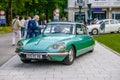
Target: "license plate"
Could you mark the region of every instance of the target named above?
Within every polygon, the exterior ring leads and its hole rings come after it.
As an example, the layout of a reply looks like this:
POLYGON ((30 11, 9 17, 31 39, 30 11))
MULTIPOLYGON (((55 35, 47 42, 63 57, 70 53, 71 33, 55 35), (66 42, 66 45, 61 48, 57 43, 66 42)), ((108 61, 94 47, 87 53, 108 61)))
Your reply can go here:
POLYGON ((38 59, 42 59, 42 55, 38 54, 26 54, 26 58, 38 59))

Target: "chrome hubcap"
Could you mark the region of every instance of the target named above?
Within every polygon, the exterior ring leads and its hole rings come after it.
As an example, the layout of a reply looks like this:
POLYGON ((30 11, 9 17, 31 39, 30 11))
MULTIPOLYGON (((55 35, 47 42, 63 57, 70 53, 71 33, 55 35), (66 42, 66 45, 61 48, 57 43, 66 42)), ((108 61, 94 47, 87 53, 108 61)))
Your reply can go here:
POLYGON ((93 34, 97 34, 97 30, 93 30, 93 34))
POLYGON ((74 54, 72 49, 70 49, 69 54, 69 61, 72 62, 74 58, 74 54))

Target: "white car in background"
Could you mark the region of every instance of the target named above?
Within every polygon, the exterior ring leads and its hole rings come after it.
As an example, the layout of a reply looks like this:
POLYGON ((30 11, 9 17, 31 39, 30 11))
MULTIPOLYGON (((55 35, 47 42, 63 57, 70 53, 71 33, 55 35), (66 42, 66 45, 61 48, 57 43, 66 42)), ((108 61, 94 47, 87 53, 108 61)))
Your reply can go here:
POLYGON ((98 21, 96 24, 94 24, 87 26, 89 33, 94 34, 92 35, 96 35, 102 33, 106 33, 119 32, 120 34, 120 24, 118 20, 112 19, 106 19, 98 21))

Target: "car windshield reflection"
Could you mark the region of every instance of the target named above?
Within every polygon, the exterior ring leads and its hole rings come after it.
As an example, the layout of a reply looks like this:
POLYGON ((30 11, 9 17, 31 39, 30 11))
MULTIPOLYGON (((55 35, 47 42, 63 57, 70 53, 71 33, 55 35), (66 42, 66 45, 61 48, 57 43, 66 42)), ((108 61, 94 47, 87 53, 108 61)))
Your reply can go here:
POLYGON ((44 31, 44 34, 73 34, 73 25, 69 24, 50 24, 46 25, 46 27, 44 31))

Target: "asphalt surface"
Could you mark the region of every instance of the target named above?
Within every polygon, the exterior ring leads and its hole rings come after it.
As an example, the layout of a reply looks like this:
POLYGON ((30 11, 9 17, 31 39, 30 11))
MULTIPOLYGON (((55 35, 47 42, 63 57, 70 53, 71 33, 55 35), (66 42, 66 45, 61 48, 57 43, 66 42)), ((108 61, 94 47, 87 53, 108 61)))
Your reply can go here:
POLYGON ((10 59, 12 57, 16 54, 14 52, 15 50, 15 46, 12 46, 12 36, 11 38, 12 34, 10 33, 8 34, 0 34, 0 66, 10 59))
MULTIPOLYGON (((94 52, 88 53, 81 56, 75 59, 74 63, 71 65, 67 66, 62 64, 63 63, 57 62, 41 61, 29 63, 29 64, 22 63, 19 58, 17 54, 8 61, 0 67, 0 80, 120 80, 120 56, 119 56, 115 54, 109 50, 108 50, 99 44, 97 42, 95 46, 94 52)), ((5 51, 5 53, 11 52, 14 56, 14 47, 11 47, 11 45, 12 44, 8 43, 9 44, 5 46, 3 45, 5 47, 2 47, 5 51)), ((7 44, 7 43, 3 41, 3 43, 7 44)), ((10 42, 11 41, 7 41, 7 38, 6 41, 8 42, 10 42)), ((0 48, 1 49, 1 46, 0 48)))

